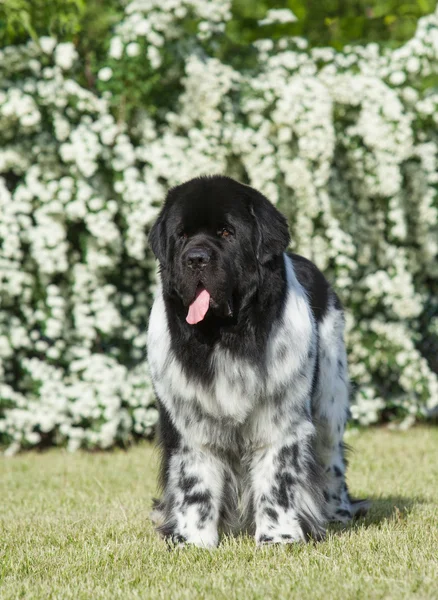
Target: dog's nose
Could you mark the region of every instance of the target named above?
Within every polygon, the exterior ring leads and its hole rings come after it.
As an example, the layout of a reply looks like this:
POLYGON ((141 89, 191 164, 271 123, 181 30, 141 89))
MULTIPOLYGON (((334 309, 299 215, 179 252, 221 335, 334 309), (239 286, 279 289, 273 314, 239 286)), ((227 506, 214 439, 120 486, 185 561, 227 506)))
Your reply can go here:
POLYGON ((187 266, 191 269, 196 270, 200 270, 204 269, 209 262, 211 257, 208 251, 202 248, 197 247, 191 249, 186 253, 185 260, 187 266))

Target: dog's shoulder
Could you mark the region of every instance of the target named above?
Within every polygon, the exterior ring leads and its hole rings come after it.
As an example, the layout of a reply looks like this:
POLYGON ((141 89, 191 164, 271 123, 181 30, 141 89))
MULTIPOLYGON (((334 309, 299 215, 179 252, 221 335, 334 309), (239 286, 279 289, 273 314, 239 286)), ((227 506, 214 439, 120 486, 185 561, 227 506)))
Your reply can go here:
POLYGON ((331 307, 342 310, 342 306, 338 297, 324 275, 312 261, 304 257, 288 251, 287 256, 291 262, 296 279, 305 291, 316 322, 321 322, 324 318, 331 307))

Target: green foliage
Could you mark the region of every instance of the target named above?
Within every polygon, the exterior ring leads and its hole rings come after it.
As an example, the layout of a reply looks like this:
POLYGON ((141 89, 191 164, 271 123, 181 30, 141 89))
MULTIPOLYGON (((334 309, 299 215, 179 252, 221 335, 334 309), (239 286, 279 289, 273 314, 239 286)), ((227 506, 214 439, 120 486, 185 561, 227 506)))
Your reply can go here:
POLYGON ((80 27, 73 40, 74 41, 78 51, 84 62, 84 68, 83 77, 81 83, 86 85, 90 88, 94 88, 95 84, 95 74, 102 64, 107 62, 107 53, 110 35, 112 28, 120 19, 123 14, 123 7, 120 0, 92 0, 86 2, 83 10, 81 14, 80 27))
MULTIPOLYGON (((339 49, 348 43, 383 42, 393 45, 405 41, 413 35, 418 18, 432 12, 435 6, 435 0, 353 0, 233 0, 233 18, 228 24, 223 43, 231 47, 235 44, 241 46, 257 39, 268 37, 277 38, 284 35, 304 36, 312 46, 331 45, 339 49), (272 8, 290 8, 299 20, 294 23, 259 27, 258 22, 272 8)), ((5 0, 0 5, 0 47, 44 35, 52 35, 63 41, 75 40, 85 53, 93 52, 100 57, 111 28, 123 10, 123 2, 118 0, 5 0)))
POLYGON ((435 0, 405 0, 401 2, 397 0, 288 0, 266 0, 254 2, 250 0, 233 0, 233 18, 227 28, 227 33, 235 43, 245 44, 260 38, 271 38, 276 39, 285 35, 304 36, 311 46, 331 46, 340 49, 347 44, 356 43, 383 42, 391 46, 397 45, 413 36, 419 17, 432 13, 436 5, 435 0), (294 23, 259 27, 257 21, 263 17, 267 10, 274 8, 290 8, 299 20, 294 23))
POLYGON ((0 47, 8 45, 21 43, 30 37, 36 40, 39 36, 49 35, 68 40, 81 31, 81 20, 86 8, 86 0, 4 0, 0 5, 0 47))
MULTIPOLYGON (((81 84, 91 89, 108 90, 113 94, 111 103, 119 121, 131 120, 138 106, 154 113, 171 105, 181 90, 178 84, 183 66, 180 49, 167 45, 162 69, 150 69, 142 57, 129 61, 129 67, 122 61, 110 61, 107 52, 113 27, 122 17, 124 4, 121 0, 5 0, 0 5, 0 47, 24 42, 30 38, 36 40, 42 36, 49 35, 61 41, 73 41, 83 62, 83 69, 78 78, 81 84), (96 74, 103 65, 112 67, 115 77, 107 86, 96 82, 96 74), (173 78, 163 81, 163 73, 169 73, 169 64, 174 64, 173 78), (161 94, 163 82, 166 86, 166 95, 161 94)), ((217 56, 221 61, 230 63, 237 69, 253 67, 256 59, 250 42, 265 38, 278 39, 284 36, 302 36, 313 46, 332 46, 338 49, 350 43, 382 42, 392 47, 413 36, 418 18, 431 12, 435 5, 434 0, 406 0, 401 3, 396 0, 356 0, 352 2, 341 0, 233 0, 232 18, 228 23, 224 34, 215 38, 212 48, 205 44, 208 54, 217 56), (293 23, 260 26, 259 22, 272 8, 290 8, 299 20, 293 23)), ((184 25, 187 35, 197 27, 187 19, 184 25)))

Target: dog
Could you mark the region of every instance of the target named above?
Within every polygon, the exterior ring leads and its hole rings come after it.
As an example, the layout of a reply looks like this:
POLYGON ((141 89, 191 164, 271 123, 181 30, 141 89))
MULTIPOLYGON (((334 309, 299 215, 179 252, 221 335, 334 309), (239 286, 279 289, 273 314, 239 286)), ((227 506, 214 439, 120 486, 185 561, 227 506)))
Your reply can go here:
POLYGON ((148 361, 159 410, 159 441, 162 452, 161 478, 162 498, 155 503, 154 519, 160 533, 171 542, 210 548, 217 546, 220 533, 248 532, 255 536, 256 544, 289 543, 323 538, 328 521, 346 522, 366 510, 366 501, 353 501, 347 489, 344 431, 349 414, 349 381, 344 338, 344 316, 340 300, 313 262, 287 251, 291 239, 285 217, 258 191, 223 175, 198 177, 170 190, 148 239, 160 266, 160 279, 148 326, 148 361))

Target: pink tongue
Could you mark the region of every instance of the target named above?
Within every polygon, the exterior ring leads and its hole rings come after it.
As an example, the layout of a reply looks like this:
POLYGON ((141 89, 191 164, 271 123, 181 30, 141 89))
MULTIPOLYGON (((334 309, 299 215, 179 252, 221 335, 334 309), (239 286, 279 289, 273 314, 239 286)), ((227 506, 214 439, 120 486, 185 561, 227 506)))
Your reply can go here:
POLYGON ((208 291, 204 287, 197 295, 194 301, 190 304, 188 313, 186 319, 187 322, 192 325, 196 324, 204 319, 209 307, 210 295, 208 291))

